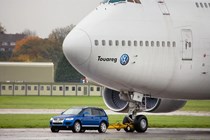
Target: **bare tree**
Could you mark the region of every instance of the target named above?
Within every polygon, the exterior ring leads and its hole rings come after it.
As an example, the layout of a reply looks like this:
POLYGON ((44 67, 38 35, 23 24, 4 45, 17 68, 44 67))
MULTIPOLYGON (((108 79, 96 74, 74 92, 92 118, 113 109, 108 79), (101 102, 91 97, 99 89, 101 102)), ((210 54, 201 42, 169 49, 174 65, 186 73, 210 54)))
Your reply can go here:
POLYGON ((71 24, 70 26, 65 27, 61 28, 57 28, 52 31, 52 32, 49 36, 49 40, 54 41, 52 42, 57 42, 60 46, 63 42, 63 41, 67 35, 74 27, 75 26, 71 24))
POLYGON ((4 26, 0 23, 0 33, 3 34, 7 31, 6 30, 4 26))
POLYGON ((34 31, 28 30, 30 29, 26 29, 21 33, 27 36, 36 36, 36 32, 34 31))

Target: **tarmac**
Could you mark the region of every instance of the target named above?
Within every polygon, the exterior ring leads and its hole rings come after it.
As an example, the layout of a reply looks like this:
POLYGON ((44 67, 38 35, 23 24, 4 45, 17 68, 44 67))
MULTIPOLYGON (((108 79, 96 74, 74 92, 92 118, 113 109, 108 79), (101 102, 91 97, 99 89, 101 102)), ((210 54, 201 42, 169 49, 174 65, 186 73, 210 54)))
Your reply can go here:
MULTIPOLYGON (((167 139, 174 140, 180 139, 187 140, 192 140, 196 139, 201 140, 209 140, 210 138, 210 128, 205 129, 195 128, 148 128, 148 130, 144 133, 127 133, 123 130, 119 131, 115 130, 111 130, 109 129, 106 133, 102 134, 97 131, 88 131, 84 133, 72 133, 72 131, 61 131, 58 133, 52 133, 49 128, 23 128, 19 129, 0 129, 0 140, 46 140, 50 139, 55 140, 53 139, 60 140, 90 140, 88 139, 95 140, 127 140, 148 139, 163 140, 167 139)), ((59 114, 65 110, 62 109, 0 109, 0 114, 59 114)), ((210 118, 210 112, 197 112, 193 111, 189 112, 183 111, 174 111, 176 112, 166 113, 142 113, 145 115, 169 115, 167 116, 173 115, 196 116, 209 116, 210 118)), ((108 115, 117 115, 122 113, 117 113, 110 110, 105 110, 108 115)))
POLYGON ((139 139, 166 140, 198 140, 209 140, 210 138, 210 129, 206 129, 184 128, 150 128, 144 133, 127 133, 123 130, 119 131, 113 130, 109 130, 108 129, 106 133, 97 133, 99 132, 94 130, 92 131, 88 131, 84 133, 74 133, 71 131, 61 131, 58 133, 52 133, 49 128, 42 128, 40 129, 33 128, 29 129, 0 129, 0 140, 135 140, 139 139))

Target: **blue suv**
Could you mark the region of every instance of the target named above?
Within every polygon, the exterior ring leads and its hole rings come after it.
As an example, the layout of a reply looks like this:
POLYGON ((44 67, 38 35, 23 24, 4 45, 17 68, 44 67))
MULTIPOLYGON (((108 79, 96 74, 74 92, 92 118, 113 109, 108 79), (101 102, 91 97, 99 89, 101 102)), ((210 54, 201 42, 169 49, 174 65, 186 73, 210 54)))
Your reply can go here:
POLYGON ((101 133, 105 133, 109 125, 108 118, 108 117, 104 110, 100 108, 92 107, 76 107, 68 109, 62 113, 60 114, 62 115, 52 117, 50 120, 50 127, 52 132, 59 132, 59 130, 71 130, 75 133, 79 133, 77 132, 84 133, 85 131, 86 130, 98 130, 100 134, 101 133))

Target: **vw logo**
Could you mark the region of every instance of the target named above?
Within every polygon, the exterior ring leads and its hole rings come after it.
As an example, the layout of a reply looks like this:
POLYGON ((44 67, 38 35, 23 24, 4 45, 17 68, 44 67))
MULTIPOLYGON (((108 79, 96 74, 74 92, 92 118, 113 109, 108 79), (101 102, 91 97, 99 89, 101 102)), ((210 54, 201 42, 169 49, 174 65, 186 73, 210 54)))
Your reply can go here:
POLYGON ((120 61, 121 65, 125 65, 128 64, 129 60, 129 56, 127 54, 123 54, 120 58, 120 61))

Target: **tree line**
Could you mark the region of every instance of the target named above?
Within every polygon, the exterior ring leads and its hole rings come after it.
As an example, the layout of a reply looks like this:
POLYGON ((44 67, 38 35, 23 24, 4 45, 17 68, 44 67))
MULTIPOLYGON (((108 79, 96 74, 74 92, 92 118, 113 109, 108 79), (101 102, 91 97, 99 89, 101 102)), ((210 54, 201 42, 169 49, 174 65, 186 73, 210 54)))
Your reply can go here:
MULTIPOLYGON (((55 67, 55 82, 80 82, 84 77, 73 68, 68 62, 63 53, 62 49, 62 45, 63 41, 67 35, 74 27, 74 25, 70 25, 62 28, 57 28, 53 30, 52 31, 47 38, 44 39, 37 36, 35 32, 28 30, 28 29, 23 31, 22 33, 26 35, 26 37, 16 42, 16 45, 12 52, 1 52, 0 55, 0 61, 19 62, 53 62, 55 67)), ((0 33, 5 33, 6 29, 0 24, 0 33)))

